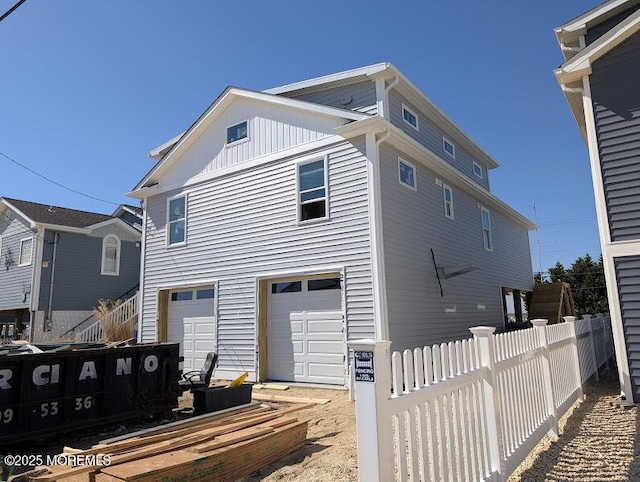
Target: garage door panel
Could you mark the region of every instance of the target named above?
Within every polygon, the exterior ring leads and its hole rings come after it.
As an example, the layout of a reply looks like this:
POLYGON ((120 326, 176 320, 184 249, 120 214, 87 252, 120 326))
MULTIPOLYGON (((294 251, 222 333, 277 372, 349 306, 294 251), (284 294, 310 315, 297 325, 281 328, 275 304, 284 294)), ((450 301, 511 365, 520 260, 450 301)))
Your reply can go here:
POLYGON ((325 377, 329 376, 338 378, 343 376, 343 369, 342 365, 329 364, 313 363, 308 363, 309 371, 309 375, 312 376, 325 377))
POLYGON ((329 320, 309 320, 307 324, 307 330, 309 334, 327 334, 342 333, 342 319, 333 321, 329 320))
POLYGON ((290 324, 290 332, 293 334, 302 334, 304 331, 304 325, 303 321, 291 321, 290 324))
POLYGON ((329 341, 308 341, 307 344, 308 348, 307 352, 309 355, 318 354, 342 354, 342 343, 338 341, 333 342, 329 341))

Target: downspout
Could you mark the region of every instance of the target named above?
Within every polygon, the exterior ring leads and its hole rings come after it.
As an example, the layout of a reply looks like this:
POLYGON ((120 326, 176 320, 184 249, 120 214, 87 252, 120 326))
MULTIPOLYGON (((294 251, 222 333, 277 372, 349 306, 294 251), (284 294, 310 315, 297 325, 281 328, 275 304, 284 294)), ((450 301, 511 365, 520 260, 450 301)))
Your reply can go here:
POLYGON ((385 87, 385 78, 380 78, 376 79, 376 95, 378 102, 378 115, 386 120, 390 120, 389 105, 389 93, 392 88, 398 83, 400 79, 398 75, 395 75, 392 81, 389 85, 385 87))
MULTIPOLYGON (((53 250, 51 267, 49 295, 45 323, 48 321, 51 322, 52 310, 52 303, 54 283, 55 267, 56 261, 57 245, 59 241, 59 233, 55 231, 54 236, 54 246, 53 250)), ((48 328, 51 328, 50 324, 48 328)))
POLYGON ((390 136, 390 132, 385 130, 383 135, 376 140, 374 131, 366 134, 367 156, 370 161, 368 173, 369 197, 369 213, 371 236, 372 274, 374 289, 374 305, 376 340, 388 340, 389 336, 388 313, 386 294, 386 284, 385 280, 382 215, 380 161, 379 150, 380 144, 390 136))

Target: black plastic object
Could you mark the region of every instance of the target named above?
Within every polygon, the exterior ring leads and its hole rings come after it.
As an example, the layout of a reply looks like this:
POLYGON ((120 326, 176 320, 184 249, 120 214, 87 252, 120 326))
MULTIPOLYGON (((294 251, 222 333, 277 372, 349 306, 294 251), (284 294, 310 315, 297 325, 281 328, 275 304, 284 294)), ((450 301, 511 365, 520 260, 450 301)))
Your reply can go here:
POLYGON ((236 387, 228 387, 220 386, 216 387, 198 388, 192 390, 193 397, 194 415, 198 415, 213 412, 246 404, 251 402, 252 394, 252 384, 243 384, 236 387))
POLYGON ((205 362, 200 370, 193 370, 182 374, 182 379, 178 382, 181 390, 183 392, 191 389, 208 387, 214 371, 217 365, 218 359, 218 355, 214 352, 208 352, 205 362))
POLYGON ((108 348, 77 349, 50 353, 0 355, 0 446, 18 441, 28 440, 61 433, 74 428, 85 427, 143 416, 170 412, 177 404, 177 394, 179 344, 160 343, 108 348))

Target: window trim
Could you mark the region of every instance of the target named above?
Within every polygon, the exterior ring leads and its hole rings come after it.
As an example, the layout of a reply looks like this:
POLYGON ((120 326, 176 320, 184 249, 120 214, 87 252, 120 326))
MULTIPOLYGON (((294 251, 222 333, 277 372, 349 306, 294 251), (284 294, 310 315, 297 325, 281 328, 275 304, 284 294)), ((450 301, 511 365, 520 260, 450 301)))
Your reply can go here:
POLYGON ((311 159, 302 161, 296 163, 296 218, 298 224, 307 224, 329 220, 329 201, 330 197, 328 177, 328 166, 329 162, 328 155, 317 157, 311 159), (309 201, 301 202, 301 196, 302 192, 300 188, 300 167, 309 164, 316 162, 321 160, 323 161, 324 177, 324 185, 325 193, 324 197, 325 207, 325 216, 303 220, 302 217, 302 205, 317 201, 324 198, 317 198, 309 201))
POLYGON ((474 161, 473 160, 473 165, 472 169, 475 176, 481 179, 484 179, 482 166, 481 165, 474 161), (476 168, 478 168, 479 172, 480 173, 476 172, 476 168))
POLYGON ((187 237, 188 215, 188 193, 183 193, 167 198, 166 205, 166 246, 170 248, 179 247, 187 245, 187 237), (170 216, 170 205, 171 201, 178 199, 184 197, 185 201, 184 224, 184 239, 183 241, 171 244, 170 241, 170 227, 171 223, 174 223, 180 220, 171 221, 169 220, 170 216))
POLYGON ((402 116, 402 120, 413 129, 417 131, 419 131, 419 118, 417 114, 410 108, 406 105, 407 104, 402 103, 402 110, 401 114, 402 116), (404 112, 405 110, 415 117, 416 121, 416 125, 415 126, 411 123, 405 119, 404 112))
POLYGON ((416 166, 409 162, 405 159, 401 157, 398 157, 398 177, 399 183, 407 188, 414 190, 412 191, 417 191, 417 170, 416 166), (413 186, 406 183, 402 180, 401 176, 401 172, 400 165, 401 163, 412 168, 413 172, 413 186))
POLYGON ((443 136, 442 146, 443 150, 446 154, 454 159, 456 158, 456 147, 454 143, 450 140, 447 138, 443 136), (451 146, 453 151, 453 153, 448 152, 446 148, 447 144, 451 146))
POLYGON ((33 247, 34 249, 33 237, 28 237, 26 238, 22 238, 20 241, 20 251, 19 255, 18 264, 19 267, 28 266, 32 264, 33 258, 33 247), (23 247, 25 242, 27 242, 28 241, 32 242, 31 243, 31 250, 30 254, 29 261, 25 263, 22 262, 23 247))
POLYGON ((240 121, 226 127, 225 132, 225 147, 235 146, 236 145, 250 140, 250 134, 249 121, 248 119, 240 121), (229 130, 230 128, 238 126, 244 123, 248 124, 247 125, 247 135, 242 138, 232 142, 228 142, 229 130))
POLYGON ((121 240, 117 235, 113 234, 107 234, 103 239, 102 247, 101 270, 101 275, 114 276, 119 276, 119 272, 121 255, 121 240), (116 253, 115 268, 115 272, 106 272, 106 256, 107 241, 110 239, 115 239, 116 243, 116 253))
POLYGON ((483 246, 486 251, 493 251, 492 227, 491 226, 491 214, 489 210, 483 206, 481 206, 481 225, 483 246), (484 224, 484 213, 487 213, 488 227, 489 228, 485 229, 484 224), (489 246, 486 245, 485 241, 484 232, 487 231, 488 235, 489 246))
POLYGON ((454 206, 453 196, 453 192, 452 187, 443 182, 443 191, 444 211, 445 217, 449 219, 454 220, 455 219, 454 206), (446 193, 447 189, 450 193, 450 201, 447 201, 446 197, 446 193), (450 206, 450 216, 447 212, 447 202, 450 206))

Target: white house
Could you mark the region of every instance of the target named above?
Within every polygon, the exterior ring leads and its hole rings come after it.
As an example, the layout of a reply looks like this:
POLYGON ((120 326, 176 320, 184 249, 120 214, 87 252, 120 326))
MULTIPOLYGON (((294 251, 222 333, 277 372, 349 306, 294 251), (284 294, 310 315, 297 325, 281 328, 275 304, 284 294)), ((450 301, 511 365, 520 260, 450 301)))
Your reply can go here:
POLYGON ((129 195, 144 201, 143 250, 141 268, 142 309, 139 336, 142 341, 169 340, 181 342, 185 370, 199 366, 209 350, 220 354, 217 376, 231 378, 247 369, 252 379, 345 384, 348 372, 347 340, 363 338, 390 339, 397 350, 466 336, 470 325, 503 326, 503 289, 530 291, 533 283, 528 236, 533 224, 490 193, 488 172, 499 164, 460 129, 391 64, 383 63, 258 92, 228 87, 187 131, 152 151, 158 162, 129 195))

